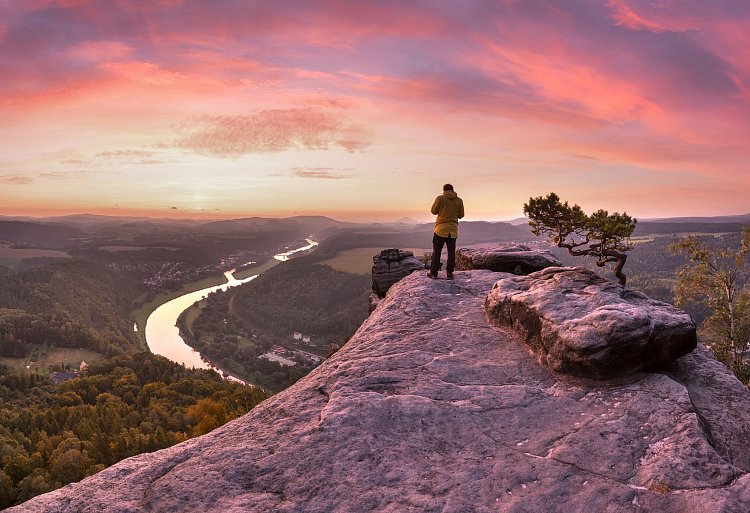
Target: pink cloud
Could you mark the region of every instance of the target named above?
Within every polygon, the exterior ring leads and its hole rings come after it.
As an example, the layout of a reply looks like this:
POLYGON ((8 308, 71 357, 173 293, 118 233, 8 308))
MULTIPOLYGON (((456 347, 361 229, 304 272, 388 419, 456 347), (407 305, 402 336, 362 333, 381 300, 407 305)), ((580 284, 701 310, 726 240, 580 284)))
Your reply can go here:
POLYGON ((109 61, 115 61, 124 60, 130 57, 134 52, 134 48, 128 45, 118 41, 84 41, 72 47, 67 50, 67 56, 73 59, 81 61, 86 61, 95 63, 109 61))
POLYGON ((655 32, 662 32, 674 29, 668 25, 663 24, 655 20, 649 19, 644 15, 637 12, 623 0, 610 0, 609 6, 613 8, 614 12, 612 16, 616 23, 634 30, 649 30, 655 32))
POLYGON ((739 177, 749 157, 746 142, 750 135, 750 63, 748 59, 750 4, 723 0, 610 0, 606 2, 567 2, 540 0, 477 2, 359 2, 331 0, 290 2, 74 1, 33 0, 0 5, 0 68, 7 79, 0 82, 0 108, 6 123, 39 135, 39 145, 57 144, 61 133, 76 144, 93 145, 76 155, 92 155, 90 164, 107 168, 123 161, 145 164, 160 162, 159 155, 115 155, 111 148, 145 148, 169 138, 170 127, 180 126, 172 146, 206 155, 232 158, 257 152, 345 150, 365 168, 372 166, 359 152, 389 160, 393 154, 376 154, 382 148, 398 148, 399 155, 422 154, 435 158, 449 155, 490 160, 510 153, 521 162, 570 163, 570 155, 586 155, 592 167, 617 166, 636 176, 639 169, 665 172, 678 167, 696 174, 739 177))
POLYGON ((15 174, 13 175, 8 175, 0 176, 0 182, 9 185, 26 185, 34 182, 33 178, 27 176, 15 174))
POLYGON ((128 61, 126 62, 110 62, 101 65, 101 68, 132 81, 141 82, 153 85, 170 85, 187 80, 186 76, 180 72, 170 71, 153 62, 128 61))
POLYGON ((334 180, 347 179, 352 177, 352 174, 342 173, 337 170, 330 168, 296 168, 292 170, 295 177, 321 179, 330 179, 334 180))
POLYGON ((248 115, 226 116, 207 115, 189 120, 178 127, 181 137, 172 143, 173 147, 190 150, 215 157, 233 158, 252 153, 265 152, 278 152, 293 149, 324 150, 333 145, 338 145, 350 151, 363 148, 367 141, 355 138, 363 132, 347 127, 343 120, 332 112, 313 108, 296 108, 267 110, 248 115))

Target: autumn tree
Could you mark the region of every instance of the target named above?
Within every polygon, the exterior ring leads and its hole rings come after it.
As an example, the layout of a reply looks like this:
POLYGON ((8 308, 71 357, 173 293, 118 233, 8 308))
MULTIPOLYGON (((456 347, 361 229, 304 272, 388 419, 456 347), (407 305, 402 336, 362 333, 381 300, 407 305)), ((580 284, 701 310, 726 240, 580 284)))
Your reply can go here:
POLYGON ((11 506, 15 503, 16 492, 13 481, 4 471, 0 469, 0 510, 11 506))
POLYGON ((203 398, 187 409, 187 415, 195 420, 196 423, 192 431, 194 436, 199 436, 205 434, 218 427, 226 423, 231 418, 226 403, 210 398, 203 398))
POLYGON ((524 213, 528 218, 533 233, 538 236, 543 235, 554 245, 567 249, 570 254, 576 256, 590 256, 596 258, 596 265, 602 267, 609 263, 616 263, 614 273, 622 286, 626 286, 626 277, 622 271, 628 256, 623 252, 630 250, 629 238, 635 228, 637 220, 624 213, 610 213, 601 209, 588 216, 577 204, 570 206, 568 202, 562 202, 557 194, 553 192, 544 197, 531 198, 523 207, 524 213))
POLYGON ((707 346, 745 383, 750 377, 750 366, 744 362, 744 356, 750 345, 750 228, 746 228, 740 240, 739 247, 715 247, 694 236, 684 238, 671 247, 674 252, 686 255, 691 262, 678 270, 677 275, 678 282, 675 292, 675 303, 682 307, 692 302, 696 302, 708 308, 711 313, 704 322, 701 330, 707 346))

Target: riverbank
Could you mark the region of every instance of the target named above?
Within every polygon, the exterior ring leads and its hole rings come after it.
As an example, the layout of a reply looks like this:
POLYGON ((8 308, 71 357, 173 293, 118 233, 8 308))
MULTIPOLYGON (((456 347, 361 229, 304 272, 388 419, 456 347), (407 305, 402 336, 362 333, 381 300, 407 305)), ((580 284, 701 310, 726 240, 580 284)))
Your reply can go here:
POLYGON ((319 243, 307 238, 307 246, 280 253, 260 264, 246 267, 236 274, 234 269, 226 272, 221 276, 210 277, 184 285, 179 290, 164 292, 134 312, 136 332, 141 344, 152 353, 159 354, 188 367, 213 369, 234 380, 243 381, 207 359, 197 351, 185 343, 176 324, 180 315, 192 306, 201 303, 209 293, 219 290, 224 290, 250 281, 260 274, 285 261, 293 254, 311 249, 319 243))
POLYGON ((132 312, 131 315, 137 328, 136 335, 143 349, 148 351, 148 345, 146 340, 145 331, 146 323, 149 316, 160 306, 174 299, 189 293, 227 283, 227 279, 223 273, 219 275, 207 277, 197 281, 184 284, 181 288, 173 291, 166 291, 159 294, 153 299, 132 312))
MULTIPOLYGON (((228 281, 224 273, 218 275, 210 276, 194 282, 187 283, 178 289, 173 291, 165 291, 160 293, 153 299, 132 312, 131 315, 137 328, 136 335, 143 349, 148 351, 148 347, 145 334, 145 328, 148 317, 160 306, 174 299, 189 293, 208 288, 226 284, 228 281)), ((232 274, 236 280, 242 280, 264 272, 272 268, 281 263, 275 256, 261 263, 245 267, 241 270, 237 271, 232 274)))

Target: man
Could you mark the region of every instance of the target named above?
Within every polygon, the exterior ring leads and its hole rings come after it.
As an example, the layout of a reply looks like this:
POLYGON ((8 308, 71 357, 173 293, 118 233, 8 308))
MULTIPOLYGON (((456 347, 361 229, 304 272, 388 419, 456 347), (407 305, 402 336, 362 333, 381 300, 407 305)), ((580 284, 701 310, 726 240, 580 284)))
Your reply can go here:
POLYGON ((458 220, 464 217, 464 209, 463 202, 454 191, 452 184, 444 184, 443 189, 443 194, 436 198, 431 208, 431 213, 437 215, 433 238, 433 250, 429 277, 434 279, 438 277, 438 273, 443 245, 447 245, 447 279, 452 281, 455 264, 455 253, 458 228, 458 220))

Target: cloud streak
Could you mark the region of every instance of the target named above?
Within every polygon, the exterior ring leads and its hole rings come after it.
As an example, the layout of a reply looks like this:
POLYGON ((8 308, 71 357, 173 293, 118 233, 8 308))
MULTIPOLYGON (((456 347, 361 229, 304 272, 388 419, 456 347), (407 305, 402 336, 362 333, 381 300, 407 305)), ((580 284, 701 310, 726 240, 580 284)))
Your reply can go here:
POLYGON ((348 179, 352 178, 352 175, 348 173, 341 173, 340 170, 336 170, 332 168, 296 168, 292 170, 293 176, 301 178, 309 178, 318 179, 335 180, 348 179))
POLYGON ((30 177, 22 175, 5 175, 0 177, 0 183, 8 185, 26 185, 34 182, 34 180, 30 177))
MULTIPOLYGON (((0 141, 9 163, 2 184, 23 186, 34 181, 44 199, 56 196, 38 170, 62 164, 64 169, 85 169, 89 186, 114 202, 163 208, 163 183, 186 183, 182 196, 202 206, 200 191, 216 185, 200 181, 222 172, 225 182, 241 188, 247 176, 286 179, 283 195, 254 184, 264 195, 252 204, 275 212, 311 202, 307 188, 324 187, 324 180, 337 180, 352 193, 331 198, 319 194, 321 205, 349 201, 348 209, 391 208, 366 198, 391 198, 395 205, 414 201, 426 178, 462 183, 466 195, 474 191, 488 212, 498 203, 522 203, 510 191, 536 196, 528 176, 570 176, 561 185, 626 202, 629 211, 658 204, 658 193, 643 176, 679 173, 685 190, 705 190, 704 185, 720 177, 729 192, 750 188, 746 165, 750 157, 750 63, 748 59, 750 3, 727 0, 604 0, 477 0, 472 2, 299 0, 280 2, 197 1, 109 2, 101 0, 31 0, 27 2, 0 2, 0 113, 8 129, 0 128, 0 141), (144 182, 134 198, 118 180, 124 169, 144 182), (645 195, 614 193, 623 179, 645 195), (68 151, 66 161, 40 156, 46 149, 68 151), (488 199, 493 186, 505 197, 499 202, 488 199), (389 184, 405 184, 394 193, 389 184)), ((707 208, 724 209, 747 202, 738 195, 723 202, 706 195, 707 208)))
POLYGON ((358 128, 349 126, 339 117, 332 112, 314 108, 291 108, 259 111, 250 115, 228 116, 215 116, 207 115, 191 119, 176 128, 181 136, 170 145, 176 148, 185 149, 209 156, 223 158, 234 158, 253 153, 280 152, 295 149, 318 150, 326 150, 333 146, 338 146, 351 152, 363 149, 367 144, 358 128))

